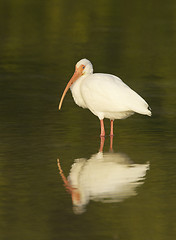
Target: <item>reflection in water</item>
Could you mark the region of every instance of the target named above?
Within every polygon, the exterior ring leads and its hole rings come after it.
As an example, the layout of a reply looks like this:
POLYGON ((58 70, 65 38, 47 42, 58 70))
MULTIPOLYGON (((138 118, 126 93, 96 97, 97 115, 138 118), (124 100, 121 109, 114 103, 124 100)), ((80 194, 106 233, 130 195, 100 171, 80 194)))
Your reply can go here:
MULTIPOLYGON (((104 153, 100 151, 97 153, 92 155, 88 160, 84 158, 80 158, 75 160, 71 167, 69 175, 67 179, 64 175, 59 160, 58 161, 58 167, 66 188, 72 196, 72 200, 74 212, 78 214, 85 212, 85 207, 89 202, 91 200, 105 202, 120 202, 129 197, 133 196, 137 194, 136 187, 142 184, 145 178, 146 172, 149 168, 149 163, 143 164, 136 164, 132 163, 127 155, 122 153, 112 153, 114 152, 104 153)), ((104 150, 103 149, 104 141, 105 140, 101 139, 100 150, 104 150)), ((111 148, 112 146, 110 144, 110 150, 111 148)))

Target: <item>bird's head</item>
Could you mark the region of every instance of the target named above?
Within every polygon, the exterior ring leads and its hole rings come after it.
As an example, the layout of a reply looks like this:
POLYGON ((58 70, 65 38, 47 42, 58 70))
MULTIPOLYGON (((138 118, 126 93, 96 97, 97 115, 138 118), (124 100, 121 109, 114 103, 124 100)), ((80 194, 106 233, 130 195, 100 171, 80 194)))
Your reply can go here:
POLYGON ((59 105, 59 110, 61 109, 62 103, 65 96, 68 90, 74 82, 82 76, 84 75, 88 75, 93 73, 93 67, 90 61, 86 59, 82 59, 78 62, 77 63, 75 67, 75 71, 72 77, 68 83, 62 95, 59 105))
POLYGON ((80 69, 82 71, 82 75, 87 74, 92 74, 93 72, 93 67, 90 61, 89 60, 84 58, 85 59, 82 59, 78 62, 77 63, 75 67, 75 71, 76 71, 80 69))

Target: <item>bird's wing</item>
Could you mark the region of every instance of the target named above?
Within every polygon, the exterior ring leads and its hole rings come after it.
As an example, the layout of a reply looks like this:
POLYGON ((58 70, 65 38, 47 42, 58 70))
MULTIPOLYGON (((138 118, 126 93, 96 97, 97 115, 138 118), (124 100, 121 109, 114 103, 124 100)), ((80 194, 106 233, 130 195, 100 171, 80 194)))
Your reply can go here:
POLYGON ((94 74, 84 79, 81 88, 81 92, 84 99, 88 107, 89 108, 95 111, 101 112, 117 112, 130 111, 139 112, 143 110, 140 110, 147 107, 148 105, 142 97, 141 97, 134 91, 129 87, 119 78, 113 75, 107 74, 94 74))

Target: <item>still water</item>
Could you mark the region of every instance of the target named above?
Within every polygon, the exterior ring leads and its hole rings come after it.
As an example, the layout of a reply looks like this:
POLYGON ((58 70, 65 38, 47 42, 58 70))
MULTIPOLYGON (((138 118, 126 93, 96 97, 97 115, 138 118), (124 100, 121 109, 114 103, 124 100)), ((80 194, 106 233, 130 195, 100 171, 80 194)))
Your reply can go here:
MULTIPOLYGON (((61 0, 37 1, 8 0, 0 2, 0 177, 0 240, 62 239, 71 240, 87 239, 156 240, 172 240, 176 238, 176 174, 176 137, 175 109, 176 71, 175 65, 176 59, 176 2, 172 0, 163 2, 150 1, 118 1, 114 0, 80 1, 61 0), (103 148, 100 137, 99 120, 91 113, 76 106, 69 92, 66 97, 61 112, 57 110, 60 97, 67 82, 73 73, 75 63, 83 57, 88 58, 93 64, 95 72, 111 73, 120 77, 130 86, 143 96, 152 108, 153 117, 135 115, 125 120, 115 121, 115 135, 113 140, 106 136, 103 148)), ((109 131, 109 121, 105 120, 107 134, 109 131)))

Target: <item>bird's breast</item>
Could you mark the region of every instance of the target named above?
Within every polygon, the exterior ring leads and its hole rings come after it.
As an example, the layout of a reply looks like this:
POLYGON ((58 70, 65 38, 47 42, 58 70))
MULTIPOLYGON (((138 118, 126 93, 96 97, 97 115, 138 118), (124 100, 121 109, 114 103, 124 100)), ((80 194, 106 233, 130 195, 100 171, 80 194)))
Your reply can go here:
POLYGON ((83 108, 87 108, 87 106, 84 100, 81 90, 81 86, 83 79, 83 77, 79 78, 70 88, 70 89, 74 100, 77 105, 83 108))

